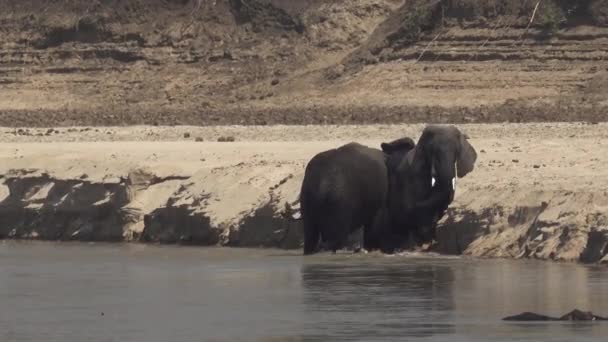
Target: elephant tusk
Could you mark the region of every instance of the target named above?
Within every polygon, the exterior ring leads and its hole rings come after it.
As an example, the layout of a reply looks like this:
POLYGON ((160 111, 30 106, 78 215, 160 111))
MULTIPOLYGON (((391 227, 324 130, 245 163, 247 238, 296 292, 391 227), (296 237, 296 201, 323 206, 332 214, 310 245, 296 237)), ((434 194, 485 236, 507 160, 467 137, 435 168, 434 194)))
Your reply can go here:
POLYGON ((452 188, 454 192, 456 190, 456 186, 457 170, 457 164, 455 161, 454 166, 455 174, 452 180, 452 188))
POLYGON ((436 170, 434 162, 432 162, 431 165, 431 187, 435 187, 434 186, 436 182, 435 175, 436 177, 436 170))
MULTIPOLYGON (((431 172, 432 177, 431 178, 431 187, 434 187, 436 183, 435 174, 436 174, 435 170, 434 165, 432 165, 431 172)), ((452 188, 455 192, 456 188, 456 177, 455 175, 452 179, 452 188)), ((456 163, 454 166, 456 170, 456 163)))
MULTIPOLYGON (((456 188, 456 178, 455 176, 452 180, 452 188, 455 192, 456 188)), ((435 187, 434 186, 436 182, 436 181, 435 177, 431 177, 431 187, 435 187)))

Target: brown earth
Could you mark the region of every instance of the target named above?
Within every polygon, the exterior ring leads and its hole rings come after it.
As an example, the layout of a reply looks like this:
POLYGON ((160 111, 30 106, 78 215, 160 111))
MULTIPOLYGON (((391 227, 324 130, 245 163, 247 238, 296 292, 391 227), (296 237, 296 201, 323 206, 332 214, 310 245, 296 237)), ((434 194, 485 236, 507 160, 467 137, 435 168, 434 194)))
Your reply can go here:
POLYGON ((534 13, 536 1, 515 0, 501 1, 444 0, 432 2, 415 0, 304 0, 127 0, 30 0, 22 1, 0 0, 0 126, 134 125, 327 124, 445 122, 605 121, 608 104, 608 2, 604 0, 570 1, 544 0, 534 13))
MULTIPOLYGON (((27 129, 3 128, 0 132, 0 238, 96 241, 134 241, 231 246, 300 248, 302 239, 301 221, 287 219, 294 212, 286 207, 297 200, 306 162, 316 153, 355 140, 376 147, 382 142, 406 135, 417 140, 425 125, 342 126, 122 127, 27 129), (233 137, 235 142, 216 142, 221 137, 233 137)), ((437 243, 429 249, 443 253, 487 257, 520 258, 590 262, 608 262, 608 124, 556 123, 522 124, 467 124, 457 126, 468 135, 479 156, 474 171, 458 181, 455 199, 439 226, 437 243)))

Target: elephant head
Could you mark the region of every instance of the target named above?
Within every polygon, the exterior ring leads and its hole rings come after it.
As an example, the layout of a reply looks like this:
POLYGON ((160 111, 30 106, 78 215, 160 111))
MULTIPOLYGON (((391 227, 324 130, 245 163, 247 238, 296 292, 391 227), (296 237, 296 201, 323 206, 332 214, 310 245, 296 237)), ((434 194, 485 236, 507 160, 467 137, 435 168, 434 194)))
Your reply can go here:
POLYGON ((381 143, 381 149, 387 154, 393 154, 397 152, 408 152, 413 149, 416 145, 412 138, 404 137, 387 143, 385 142, 381 143))
POLYGON ((399 164, 406 156, 409 152, 415 148, 416 145, 412 138, 405 137, 389 142, 385 142, 381 143, 381 150, 385 153, 387 166, 389 170, 389 175, 391 169, 395 169, 399 164))
POLYGON ((389 171, 389 194, 388 205, 393 227, 403 232, 414 233, 417 242, 428 242, 435 238, 435 225, 454 198, 457 178, 462 178, 473 170, 477 155, 475 150, 468 141, 467 136, 463 134, 454 126, 442 126, 432 125, 425 128, 415 148, 403 155, 391 155, 387 163, 389 171))

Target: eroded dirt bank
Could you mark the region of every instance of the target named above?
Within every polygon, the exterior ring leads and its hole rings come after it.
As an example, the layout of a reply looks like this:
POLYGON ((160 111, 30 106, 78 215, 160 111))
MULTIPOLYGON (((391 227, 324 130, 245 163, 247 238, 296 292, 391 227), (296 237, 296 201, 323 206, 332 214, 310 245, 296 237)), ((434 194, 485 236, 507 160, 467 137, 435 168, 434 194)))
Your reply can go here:
MULTIPOLYGON (((210 245, 300 248, 302 227, 286 218, 286 204, 296 201, 306 162, 317 152, 354 140, 377 147, 381 141, 407 135, 417 139, 423 125, 394 125, 390 126, 360 126, 190 127, 76 128, 15 130, 0 128, 0 237, 32 239, 135 241, 210 245), (216 142, 222 136, 233 136, 236 142, 216 142)), ((465 125, 458 126, 468 134, 479 155, 475 171, 459 181, 456 199, 440 226, 438 243, 432 248, 440 252, 487 257, 532 258, 592 262, 608 259, 608 170, 608 124, 547 123, 541 124, 465 125)))

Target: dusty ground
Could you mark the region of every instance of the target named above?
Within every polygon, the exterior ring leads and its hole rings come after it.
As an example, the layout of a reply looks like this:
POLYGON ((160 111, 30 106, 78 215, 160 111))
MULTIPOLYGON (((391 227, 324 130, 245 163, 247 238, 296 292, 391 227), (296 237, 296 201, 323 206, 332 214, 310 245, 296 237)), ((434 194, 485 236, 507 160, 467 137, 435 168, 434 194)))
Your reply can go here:
POLYGON ((581 8, 566 4, 556 9, 556 1, 543 1, 529 28, 535 1, 511 0, 502 2, 440 1, 442 17, 433 14, 439 9, 420 6, 424 1, 381 0, 307 0, 220 0, 208 1, 156 0, 100 1, 0 0, 0 126, 134 125, 321 124, 447 122, 605 121, 608 103, 608 26, 608 7, 603 0, 585 1, 581 8))
MULTIPOLYGON (((45 136, 47 129, 30 129, 30 135, 16 135, 13 128, 0 129, 0 172, 3 176, 0 235, 6 237, 91 240, 131 240, 251 246, 299 247, 302 228, 283 217, 286 203, 292 203, 296 198, 306 162, 317 152, 354 140, 376 147, 383 141, 406 135, 417 139, 424 125, 383 125, 379 126, 229 127, 171 127, 99 128, 99 132, 79 127, 66 128, 45 136), (216 142, 220 136, 233 136, 236 142, 216 142), (194 141, 196 136, 204 137, 203 143, 194 141)), ((598 261, 606 255, 608 242, 608 170, 608 124, 560 123, 537 124, 474 124, 457 126, 470 136, 479 156, 474 172, 459 181, 456 199, 441 226, 438 243, 433 247, 442 252, 497 257, 535 257, 544 259, 598 261)))

